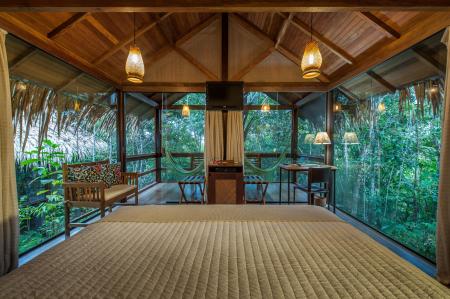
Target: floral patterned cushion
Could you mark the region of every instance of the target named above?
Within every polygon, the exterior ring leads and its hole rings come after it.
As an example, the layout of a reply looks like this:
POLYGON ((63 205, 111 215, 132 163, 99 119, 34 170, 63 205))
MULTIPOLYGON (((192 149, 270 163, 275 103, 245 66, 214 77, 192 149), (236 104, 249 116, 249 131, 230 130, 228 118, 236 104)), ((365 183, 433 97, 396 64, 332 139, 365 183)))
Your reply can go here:
POLYGON ((114 185, 115 185, 121 184, 121 166, 120 162, 115 164, 103 164, 102 166, 102 170, 101 179, 104 181, 108 188, 114 185))
POLYGON ((102 181, 102 168, 100 164, 97 165, 89 166, 72 167, 68 167, 68 181, 73 182, 82 182, 93 183, 102 181))

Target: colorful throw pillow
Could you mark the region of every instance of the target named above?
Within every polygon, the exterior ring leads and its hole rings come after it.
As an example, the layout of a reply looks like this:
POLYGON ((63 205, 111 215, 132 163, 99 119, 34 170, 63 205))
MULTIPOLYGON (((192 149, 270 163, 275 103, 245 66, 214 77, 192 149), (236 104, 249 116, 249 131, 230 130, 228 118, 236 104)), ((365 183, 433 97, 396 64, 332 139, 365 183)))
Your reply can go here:
POLYGON ((120 162, 115 164, 103 164, 102 166, 101 179, 104 181, 108 188, 114 185, 122 184, 121 183, 121 166, 120 162))
POLYGON ((102 169, 101 165, 94 165, 92 166, 69 167, 68 170, 68 180, 71 182, 82 182, 93 183, 102 181, 102 176, 101 178, 102 171, 102 169))

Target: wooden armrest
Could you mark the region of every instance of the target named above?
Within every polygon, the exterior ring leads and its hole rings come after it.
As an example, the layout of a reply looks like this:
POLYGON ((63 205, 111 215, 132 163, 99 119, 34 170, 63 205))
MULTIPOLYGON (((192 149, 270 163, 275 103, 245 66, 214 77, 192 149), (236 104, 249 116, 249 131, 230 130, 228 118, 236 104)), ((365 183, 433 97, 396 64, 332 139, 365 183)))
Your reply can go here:
POLYGON ((65 196, 65 201, 105 201, 105 192, 106 184, 103 182, 90 183, 82 182, 72 182, 68 183, 64 183, 63 185, 65 196))
POLYGON ((132 173, 122 172, 121 177, 122 175, 122 183, 125 184, 138 186, 138 182, 139 174, 137 173, 132 173))

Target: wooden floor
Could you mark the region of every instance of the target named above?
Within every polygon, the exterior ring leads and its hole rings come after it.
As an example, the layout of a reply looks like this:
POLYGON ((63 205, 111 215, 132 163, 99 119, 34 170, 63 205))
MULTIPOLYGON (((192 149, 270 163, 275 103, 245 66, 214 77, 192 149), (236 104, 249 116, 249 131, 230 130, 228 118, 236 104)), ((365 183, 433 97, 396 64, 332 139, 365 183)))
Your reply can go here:
MULTIPOLYGON (((177 183, 160 183, 140 194, 139 203, 143 205, 154 204, 179 204, 180 194, 181 194, 177 183)), ((266 203, 279 203, 279 183, 273 183, 269 185, 266 195, 266 203)), ((192 198, 200 200, 201 196, 198 187, 194 191, 193 185, 186 187, 186 196, 191 196, 192 198)), ((252 185, 246 187, 246 198, 251 199, 256 198, 257 193, 256 186, 252 185)), ((306 203, 306 198, 305 194, 301 192, 297 192, 296 197, 296 203, 306 203)), ((283 184, 282 191, 282 201, 287 203, 287 184, 283 184)), ((293 194, 291 189, 291 203, 293 199, 293 194)))

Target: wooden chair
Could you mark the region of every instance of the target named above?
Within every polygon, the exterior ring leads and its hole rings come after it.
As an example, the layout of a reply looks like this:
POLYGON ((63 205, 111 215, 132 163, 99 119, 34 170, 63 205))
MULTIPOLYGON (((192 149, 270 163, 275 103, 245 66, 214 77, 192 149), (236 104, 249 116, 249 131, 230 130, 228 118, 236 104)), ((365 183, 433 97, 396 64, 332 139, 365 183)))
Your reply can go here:
MULTIPOLYGON (((65 234, 66 238, 70 237, 70 231, 71 227, 83 227, 88 225, 84 223, 70 223, 70 208, 75 207, 96 208, 100 210, 100 216, 102 219, 105 215, 105 210, 107 206, 112 213, 112 207, 119 202, 127 199, 131 195, 135 195, 135 205, 138 205, 138 173, 121 173, 121 184, 115 185, 108 188, 104 182, 89 183, 87 182, 70 182, 68 176, 69 172, 69 168, 76 167, 91 166, 105 164, 110 164, 108 159, 103 161, 73 164, 63 164, 64 195, 65 199, 64 203, 65 211, 65 234)), ((94 210, 83 215, 84 218, 98 211, 94 210)), ((129 204, 120 204, 124 206, 129 204)))
POLYGON ((307 194, 308 202, 310 205, 314 204, 314 196, 318 195, 322 197, 326 196, 328 201, 328 196, 330 192, 330 188, 331 170, 329 167, 313 167, 308 170, 308 176, 306 185, 296 184, 294 186, 294 204, 296 199, 296 189, 299 189, 307 194))

